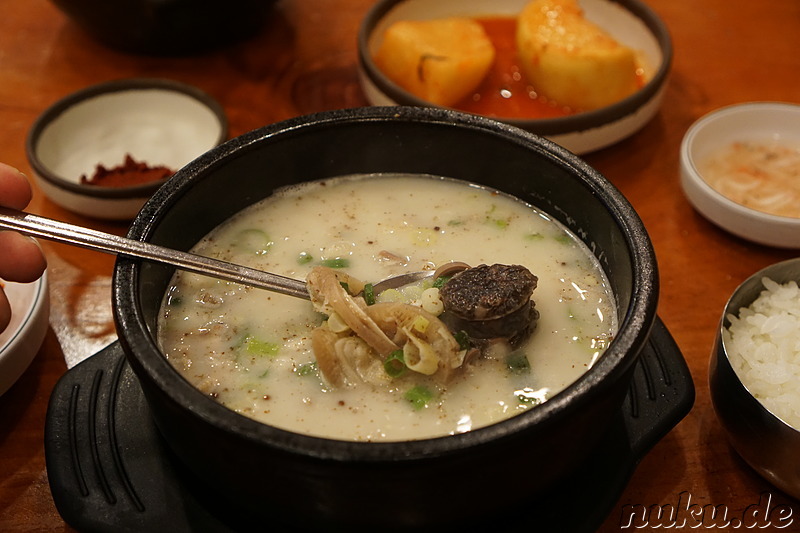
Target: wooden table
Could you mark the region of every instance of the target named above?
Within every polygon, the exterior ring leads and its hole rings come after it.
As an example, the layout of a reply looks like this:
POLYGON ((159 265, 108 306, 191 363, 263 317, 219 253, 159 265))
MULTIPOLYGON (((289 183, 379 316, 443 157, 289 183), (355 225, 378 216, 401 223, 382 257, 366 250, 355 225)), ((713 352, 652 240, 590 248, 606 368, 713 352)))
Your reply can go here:
MULTIPOLYGON (((758 2, 648 0, 671 29, 676 57, 661 111, 642 131, 617 145, 589 155, 585 158, 620 188, 640 214, 652 238, 659 261, 662 287, 659 313, 687 359, 698 392, 692 412, 643 459, 601 531, 616 531, 626 525, 625 505, 660 506, 690 503, 728 511, 728 518, 739 517, 770 495, 772 505, 790 505, 794 524, 785 530, 800 530, 800 506, 752 472, 729 446, 710 404, 707 382, 708 360, 721 310, 735 287, 759 268, 793 256, 794 252, 763 247, 735 238, 707 222, 689 206, 678 184, 678 153, 682 136, 691 123, 707 112, 726 105, 755 100, 800 102, 800 2, 793 0, 758 2)), ((0 159, 30 173, 24 150, 25 137, 37 115, 56 99, 88 85, 122 77, 144 76, 173 78, 199 86, 221 102, 229 116, 231 136, 298 114, 366 104, 357 79, 355 34, 372 0, 282 0, 263 32, 249 41, 198 57, 158 58, 119 53, 95 42, 45 0, 0 1, 0 159)), ((0 531, 71 531, 56 511, 49 490, 44 457, 43 433, 47 402, 54 384, 67 369, 67 363, 89 355, 116 339, 109 306, 113 257, 46 242, 52 298, 51 327, 33 364, 16 385, 0 399, 0 531)), ((126 224, 103 223, 67 212, 36 191, 32 212, 118 234, 126 232, 126 224)), ((714 525, 708 512, 704 526, 714 525)))

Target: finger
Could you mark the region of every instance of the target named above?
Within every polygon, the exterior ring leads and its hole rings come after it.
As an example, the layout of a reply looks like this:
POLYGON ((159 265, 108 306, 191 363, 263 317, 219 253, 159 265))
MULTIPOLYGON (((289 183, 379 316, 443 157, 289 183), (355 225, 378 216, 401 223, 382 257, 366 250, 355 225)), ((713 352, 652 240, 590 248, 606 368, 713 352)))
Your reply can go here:
POLYGON ((4 291, 0 287, 0 333, 5 330, 10 322, 11 312, 10 305, 4 291))
POLYGON ((34 281, 40 277, 46 268, 46 261, 43 253, 37 242, 33 239, 11 231, 0 231, 0 249, 2 253, 0 257, 0 278, 17 282, 25 283, 34 281))
POLYGON ((32 191, 30 183, 25 175, 13 167, 4 163, 0 163, 0 205, 20 210, 24 209, 28 204, 32 197, 32 191))

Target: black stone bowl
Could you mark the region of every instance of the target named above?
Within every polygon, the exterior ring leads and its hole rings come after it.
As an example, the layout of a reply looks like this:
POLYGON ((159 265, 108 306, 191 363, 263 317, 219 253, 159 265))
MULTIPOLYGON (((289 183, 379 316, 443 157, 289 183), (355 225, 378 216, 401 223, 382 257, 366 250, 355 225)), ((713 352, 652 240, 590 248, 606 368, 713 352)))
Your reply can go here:
POLYGON ((233 214, 291 183, 359 173, 404 172, 448 176, 500 189, 550 213, 583 239, 604 266, 617 299, 620 331, 605 353, 585 375, 547 402, 506 421, 455 436, 405 442, 367 443, 316 438, 270 427, 230 411, 194 388, 167 362, 156 344, 156 327, 160 303, 174 270, 169 267, 120 257, 113 278, 113 305, 121 344, 139 380, 164 440, 206 499, 240 518, 244 528, 283 522, 297 527, 371 531, 471 524, 538 497, 556 481, 571 475, 600 439, 625 396, 633 368, 655 322, 658 293, 657 268, 651 242, 636 212, 612 184, 572 153, 540 137, 491 120, 450 111, 425 108, 388 107, 327 112, 268 126, 222 144, 180 170, 148 201, 130 227, 129 237, 185 250, 233 214))
POLYGON ((122 51, 161 56, 175 56, 195 54, 251 37, 259 31, 273 8, 274 0, 50 0, 83 30, 103 44, 122 51))

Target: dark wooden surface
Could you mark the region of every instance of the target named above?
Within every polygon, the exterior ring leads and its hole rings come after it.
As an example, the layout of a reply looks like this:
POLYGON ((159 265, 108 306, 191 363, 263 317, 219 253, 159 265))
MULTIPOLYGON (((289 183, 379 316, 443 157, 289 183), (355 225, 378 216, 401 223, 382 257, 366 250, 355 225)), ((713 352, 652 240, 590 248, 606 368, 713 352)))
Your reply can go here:
MULTIPOLYGON (((585 158, 622 190, 640 214, 652 238, 659 261, 662 287, 659 313, 687 359, 698 392, 691 413, 643 459, 601 531, 624 529, 626 505, 680 506, 690 494, 692 504, 726 509, 728 518, 740 517, 770 494, 772 505, 790 505, 794 523, 784 530, 800 530, 800 505, 755 475, 730 448, 710 404, 707 382, 708 361, 719 317, 726 300, 738 284, 761 267, 794 256, 795 252, 761 247, 733 237, 711 225, 689 206, 678 185, 678 152, 682 136, 692 122, 707 112, 724 105, 756 100, 800 101, 800 2, 793 0, 758 2, 648 0, 670 28, 676 52, 663 107, 653 121, 631 138, 585 158)), ((197 85, 221 102, 229 117, 232 136, 299 114, 366 104, 357 79, 355 35, 361 18, 372 4, 371 0, 283 0, 278 3, 263 32, 248 41, 197 57, 157 58, 116 52, 92 40, 45 0, 0 1, 0 159, 31 174, 24 152, 24 139, 36 116, 58 98, 88 85, 122 77, 151 76, 171 78, 197 85)), ((112 257, 46 242, 52 298, 51 327, 33 365, 10 391, 0 398, 0 531, 70 531, 55 509, 48 486, 43 443, 44 420, 50 391, 71 360, 92 354, 115 338, 110 306, 112 257)), ((125 224, 102 223, 70 213, 50 202, 37 190, 30 208, 32 212, 118 234, 126 232, 125 224)), ((704 528, 714 524, 707 514, 704 528)))

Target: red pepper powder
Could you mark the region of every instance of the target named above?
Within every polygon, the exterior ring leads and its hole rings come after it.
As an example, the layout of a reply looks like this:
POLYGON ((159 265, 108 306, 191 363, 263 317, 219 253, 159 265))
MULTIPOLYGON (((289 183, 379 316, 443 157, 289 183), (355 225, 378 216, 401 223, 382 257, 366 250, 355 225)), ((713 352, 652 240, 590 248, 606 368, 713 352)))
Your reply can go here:
POLYGON ((108 169, 99 163, 93 175, 89 179, 85 174, 80 177, 80 184, 110 187, 124 187, 138 185, 148 183, 165 179, 174 174, 173 170, 165 166, 150 166, 144 162, 138 162, 131 157, 130 154, 126 154, 125 160, 123 164, 108 169))

